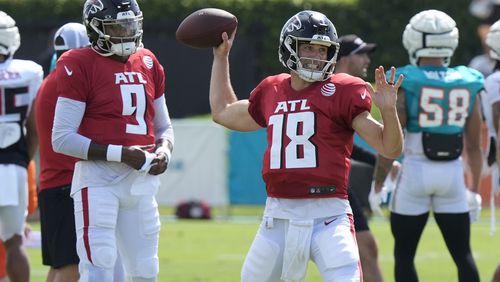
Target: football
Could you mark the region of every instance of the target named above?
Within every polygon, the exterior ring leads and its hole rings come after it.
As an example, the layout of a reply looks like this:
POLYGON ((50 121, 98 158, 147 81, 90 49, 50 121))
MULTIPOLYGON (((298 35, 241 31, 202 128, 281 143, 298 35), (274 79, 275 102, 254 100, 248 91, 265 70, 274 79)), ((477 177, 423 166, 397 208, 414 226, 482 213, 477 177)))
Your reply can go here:
POLYGON ((236 16, 224 10, 215 8, 205 8, 196 11, 186 17, 179 26, 176 32, 176 39, 186 45, 196 48, 209 48, 219 46, 222 42, 222 33, 225 32, 230 36, 237 26, 238 22, 236 16))

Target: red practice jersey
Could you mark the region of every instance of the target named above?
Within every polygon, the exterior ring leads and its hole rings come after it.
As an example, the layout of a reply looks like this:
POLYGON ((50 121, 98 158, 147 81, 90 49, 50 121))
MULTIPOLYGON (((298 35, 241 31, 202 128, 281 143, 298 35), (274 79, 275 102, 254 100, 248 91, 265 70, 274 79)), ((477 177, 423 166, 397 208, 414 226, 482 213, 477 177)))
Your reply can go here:
POLYGON ((153 123, 154 117, 154 100, 164 95, 165 79, 163 68, 152 52, 146 49, 141 49, 129 57, 126 63, 116 61, 98 54, 90 48, 70 50, 61 56, 57 63, 56 70, 56 77, 65 79, 58 79, 57 92, 59 96, 86 103, 86 109, 78 133, 91 139, 95 142, 101 144, 116 144, 125 146, 154 144, 155 140, 153 123))
POLYGON ((40 153, 40 166, 39 187, 40 191, 49 188, 55 188, 71 184, 72 177, 75 163, 77 159, 69 156, 53 152, 51 141, 52 129, 54 120, 55 108, 58 96, 56 86, 57 87, 55 70, 45 78, 39 89, 35 103, 36 124, 39 139, 40 153))
POLYGON ((291 78, 289 74, 281 74, 266 78, 251 93, 250 99, 249 113, 260 126, 267 128, 267 138, 268 146, 264 154, 263 167, 263 176, 266 186, 268 196, 280 198, 304 198, 335 197, 347 199, 347 186, 350 167, 350 159, 353 143, 353 136, 352 121, 356 116, 365 111, 371 111, 371 97, 364 81, 358 78, 344 74, 335 74, 326 81, 313 83, 302 91, 294 91, 290 86, 291 78))

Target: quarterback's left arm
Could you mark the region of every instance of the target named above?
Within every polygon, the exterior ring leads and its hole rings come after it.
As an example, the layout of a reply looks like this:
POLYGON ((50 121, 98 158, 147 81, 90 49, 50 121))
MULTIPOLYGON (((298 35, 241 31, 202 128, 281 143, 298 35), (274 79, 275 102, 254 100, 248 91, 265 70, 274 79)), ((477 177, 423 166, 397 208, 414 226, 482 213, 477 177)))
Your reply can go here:
POLYGON ((167 168, 170 161, 174 145, 174 133, 164 95, 163 95, 154 101, 155 115, 154 119, 155 145, 155 150, 156 156, 152 163, 151 169, 149 170, 149 174, 156 175, 163 173, 167 168))
POLYGON ((396 110, 397 92, 403 80, 402 74, 394 84, 395 67, 391 67, 391 75, 388 82, 386 79, 383 67, 380 67, 375 70, 375 75, 377 90, 375 92, 369 83, 367 86, 373 99, 380 111, 382 116, 383 124, 374 119, 367 110, 357 115, 353 120, 352 127, 368 144, 374 148, 383 156, 390 159, 395 159, 402 153, 403 145, 403 134, 396 110))

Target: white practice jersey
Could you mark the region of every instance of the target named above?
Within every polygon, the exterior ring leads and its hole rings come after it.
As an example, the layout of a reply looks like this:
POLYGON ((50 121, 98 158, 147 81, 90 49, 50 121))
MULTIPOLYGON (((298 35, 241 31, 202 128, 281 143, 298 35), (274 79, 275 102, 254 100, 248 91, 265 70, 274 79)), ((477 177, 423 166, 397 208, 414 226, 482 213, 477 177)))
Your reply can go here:
POLYGON ((30 111, 35 97, 43 79, 43 70, 41 66, 32 61, 13 59, 11 58, 0 64, 0 163, 12 163, 27 167, 28 160, 27 149, 24 130, 26 119, 30 111))
POLYGON ((481 98, 483 113, 486 120, 487 125, 488 129, 488 135, 496 139, 496 135, 495 130, 493 123, 492 107, 496 102, 500 102, 500 70, 496 71, 486 78, 484 85, 486 91, 481 92, 481 98))

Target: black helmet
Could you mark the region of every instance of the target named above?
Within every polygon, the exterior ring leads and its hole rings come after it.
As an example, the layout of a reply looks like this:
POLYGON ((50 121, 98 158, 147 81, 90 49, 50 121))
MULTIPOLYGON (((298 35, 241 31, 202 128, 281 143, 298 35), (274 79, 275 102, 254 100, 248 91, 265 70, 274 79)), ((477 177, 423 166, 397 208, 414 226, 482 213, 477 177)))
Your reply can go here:
POLYGON ((88 35, 94 49, 104 56, 116 55, 119 56, 128 56, 136 52, 137 48, 142 45, 141 41, 143 32, 142 27, 143 15, 136 0, 87 0, 84 5, 83 14, 83 21, 87 29, 88 35))
POLYGON ((290 18, 283 27, 280 35, 279 54, 279 60, 285 67, 297 73, 299 77, 307 81, 324 81, 332 75, 336 61, 339 48, 338 38, 336 29, 332 22, 323 14, 315 11, 306 10, 298 13, 290 18), (321 60, 324 65, 322 70, 312 70, 303 67, 298 54, 298 49, 299 43, 305 43, 322 45, 328 47, 327 59, 325 61, 321 60))

